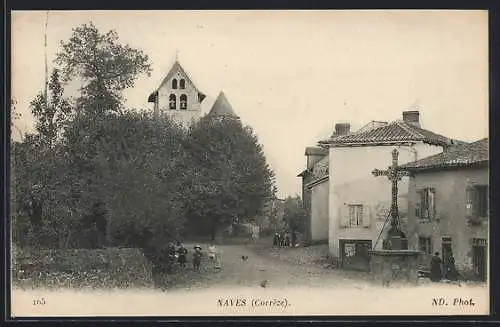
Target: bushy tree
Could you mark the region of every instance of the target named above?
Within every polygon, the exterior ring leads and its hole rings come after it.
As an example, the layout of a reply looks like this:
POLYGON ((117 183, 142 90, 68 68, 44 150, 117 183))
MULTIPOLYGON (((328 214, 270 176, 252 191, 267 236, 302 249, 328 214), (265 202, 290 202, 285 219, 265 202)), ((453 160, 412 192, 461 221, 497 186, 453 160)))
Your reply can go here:
POLYGON ((144 74, 150 75, 151 69, 148 56, 138 49, 133 48, 126 44, 120 44, 117 32, 112 30, 102 34, 92 22, 74 28, 70 40, 61 42, 62 49, 57 55, 56 61, 62 68, 63 77, 67 81, 75 78, 84 84, 81 89, 82 95, 77 103, 80 110, 92 110, 97 114, 105 112, 116 112, 122 110, 123 98, 122 91, 133 86, 135 81, 139 75, 144 74))
POLYGON ((239 120, 230 118, 222 119, 206 116, 191 127, 187 139, 187 146, 191 168, 191 173, 187 176, 189 207, 187 212, 188 218, 196 224, 211 231, 212 239, 222 229, 236 220, 244 221, 260 213, 263 208, 265 201, 272 197, 274 174, 266 162, 263 150, 251 128, 242 124, 239 120))

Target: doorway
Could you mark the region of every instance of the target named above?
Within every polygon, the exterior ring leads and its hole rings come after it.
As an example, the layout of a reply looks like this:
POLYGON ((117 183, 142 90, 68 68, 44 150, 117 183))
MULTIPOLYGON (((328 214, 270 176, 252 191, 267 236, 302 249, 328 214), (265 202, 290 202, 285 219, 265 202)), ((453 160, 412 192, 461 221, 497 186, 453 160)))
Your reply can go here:
POLYGON ((342 264, 342 268, 346 269, 364 271, 369 271, 369 264, 370 258, 369 251, 372 247, 372 240, 350 240, 342 239, 338 241, 340 246, 342 264))
POLYGON ((472 257, 473 265, 477 278, 482 281, 486 281, 487 277, 487 243, 485 239, 472 239, 472 257))
POLYGON ((442 266, 443 276, 447 277, 447 273, 449 266, 449 259, 451 254, 453 253, 452 248, 452 238, 450 237, 442 237, 442 266))

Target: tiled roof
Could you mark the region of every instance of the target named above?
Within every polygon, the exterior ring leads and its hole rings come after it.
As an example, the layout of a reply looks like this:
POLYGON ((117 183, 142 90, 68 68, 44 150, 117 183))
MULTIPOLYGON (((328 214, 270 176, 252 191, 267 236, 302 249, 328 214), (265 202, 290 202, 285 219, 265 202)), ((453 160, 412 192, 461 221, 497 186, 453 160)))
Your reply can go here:
POLYGON ((358 133, 360 133, 368 131, 373 129, 376 128, 387 125, 388 123, 389 122, 377 121, 371 121, 371 122, 363 126, 356 131, 358 133))
POLYGON ((224 92, 221 91, 211 109, 208 115, 211 116, 235 117, 236 118, 238 117, 227 99, 224 93, 224 92))
POLYGON ((304 170, 296 176, 298 177, 302 177, 308 175, 312 173, 312 169, 306 169, 304 170))
POLYGON ((320 144, 327 144, 335 146, 362 145, 382 144, 393 143, 412 142, 419 141, 430 144, 441 146, 447 146, 452 144, 452 140, 446 137, 424 129, 403 121, 396 121, 391 123, 382 125, 378 127, 341 136, 334 136, 327 140, 320 141, 320 144))
MULTIPOLYGON (((195 89, 198 93, 199 100, 201 103, 206 96, 206 95, 199 91, 186 72, 180 64, 178 60, 176 60, 174 64, 170 70, 160 84, 160 87, 165 83, 169 81, 174 74, 179 70, 181 74, 185 76, 187 82, 191 84, 195 89)), ((148 102, 153 102, 156 100, 154 100, 158 93, 158 89, 157 89, 149 95, 148 100, 148 102)))
POLYGON ((454 168, 465 167, 477 164, 485 164, 489 162, 489 147, 488 138, 485 138, 470 144, 462 144, 450 147, 441 153, 402 165, 401 168, 408 170, 414 171, 441 168, 454 168))

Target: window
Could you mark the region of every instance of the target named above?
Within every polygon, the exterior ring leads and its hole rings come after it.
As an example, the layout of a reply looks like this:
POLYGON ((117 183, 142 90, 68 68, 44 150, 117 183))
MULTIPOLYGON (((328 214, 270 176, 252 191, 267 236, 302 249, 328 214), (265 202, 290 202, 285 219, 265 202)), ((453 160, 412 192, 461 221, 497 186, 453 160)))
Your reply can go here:
POLYGON ((356 204, 348 205, 349 209, 349 226, 351 227, 355 227, 362 226, 363 222, 363 205, 356 204))
POLYGON ((184 109, 183 110, 187 109, 187 96, 184 94, 183 93, 180 97, 180 109, 184 109))
POLYGON ((173 94, 172 93, 169 97, 169 109, 176 109, 176 96, 173 94))
POLYGON ((432 247, 431 238, 429 237, 419 237, 418 241, 419 243, 419 250, 427 254, 432 254, 432 247))
POLYGON ((180 81, 180 89, 185 89, 185 81, 186 80, 182 79, 180 81))
POLYGON ((466 212, 467 216, 474 217, 488 217, 488 185, 474 185, 466 189, 466 212))
POLYGON ((177 79, 174 78, 172 81, 172 89, 177 89, 177 79))
POLYGON ((426 188, 417 192, 417 201, 415 207, 416 213, 415 211, 416 217, 429 220, 435 217, 436 210, 435 209, 435 189, 431 188, 426 188))

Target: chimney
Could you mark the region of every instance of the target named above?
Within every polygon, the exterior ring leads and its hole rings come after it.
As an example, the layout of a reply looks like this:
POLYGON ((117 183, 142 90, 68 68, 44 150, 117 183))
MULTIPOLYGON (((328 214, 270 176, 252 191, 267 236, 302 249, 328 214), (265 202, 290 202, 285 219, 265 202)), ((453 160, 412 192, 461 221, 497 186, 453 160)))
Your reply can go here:
POLYGON ((420 127, 419 116, 419 111, 403 111, 403 121, 409 124, 413 125, 417 127, 420 127))
POLYGON ((335 124, 335 135, 345 135, 349 133, 350 131, 350 124, 348 123, 339 123, 335 124))

